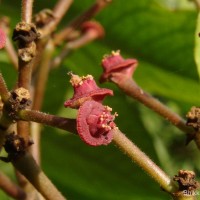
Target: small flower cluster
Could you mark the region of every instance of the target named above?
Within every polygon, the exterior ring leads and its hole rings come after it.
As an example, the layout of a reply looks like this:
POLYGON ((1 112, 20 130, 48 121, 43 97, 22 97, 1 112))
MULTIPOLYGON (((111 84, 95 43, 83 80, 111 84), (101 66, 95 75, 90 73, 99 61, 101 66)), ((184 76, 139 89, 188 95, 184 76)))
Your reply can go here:
POLYGON ((77 130, 80 137, 86 144, 93 146, 105 145, 109 144, 112 140, 113 136, 111 130, 117 127, 113 121, 117 115, 117 114, 112 115, 111 113, 112 109, 107 106, 102 106, 102 102, 106 95, 113 95, 113 91, 105 88, 99 88, 91 75, 80 77, 71 73, 70 72, 71 77, 70 81, 74 89, 74 93, 73 97, 65 102, 64 106, 67 107, 78 109, 77 122, 77 130))

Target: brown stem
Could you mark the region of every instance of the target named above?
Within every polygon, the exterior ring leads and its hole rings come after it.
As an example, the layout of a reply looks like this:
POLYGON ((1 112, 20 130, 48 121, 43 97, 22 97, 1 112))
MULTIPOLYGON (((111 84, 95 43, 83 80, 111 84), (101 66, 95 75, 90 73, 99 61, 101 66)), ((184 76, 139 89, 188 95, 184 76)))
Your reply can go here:
POLYGON ((123 91, 128 95, 137 100, 157 113, 169 121, 178 128, 183 131, 187 133, 192 134, 194 133, 194 130, 190 127, 186 126, 186 121, 177 114, 172 111, 158 100, 153 97, 149 94, 141 89, 134 81, 133 79, 129 78, 128 79, 124 78, 120 79, 123 81, 117 81, 113 78, 111 78, 113 82, 117 84, 119 88, 123 91))
POLYGON ((50 65, 50 68, 56 68, 60 66, 60 65, 64 60, 73 50, 67 47, 69 46, 66 44, 61 51, 60 54, 53 59, 50 65))
POLYGON ((9 99, 10 95, 9 91, 8 90, 4 79, 1 73, 0 74, 0 94, 1 98, 4 103, 9 99))
POLYGON ((32 60, 29 62, 25 62, 20 59, 19 60, 19 66, 18 81, 18 87, 22 87, 28 90, 30 90, 31 77, 32 71, 33 60, 32 60))
POLYGON ((108 5, 113 0, 96 0, 96 2, 89 8, 83 13, 74 20, 64 29, 57 34, 55 35, 54 39, 54 43, 55 45, 59 45, 70 36, 71 33, 78 28, 79 28, 82 23, 92 18, 93 17, 108 5))
POLYGON ((15 169, 15 172, 17 180, 19 184, 23 190, 24 192, 25 190, 27 194, 28 194, 26 199, 24 200, 35 200, 33 199, 37 200, 35 199, 39 200, 39 198, 38 197, 42 195, 38 192, 37 191, 34 187, 20 172, 15 169))
POLYGON ((24 140, 28 147, 28 144, 30 139, 29 132, 30 134, 30 129, 29 122, 25 122, 20 120, 17 122, 17 131, 18 135, 19 135, 24 138, 24 140))
POLYGON ((76 120, 74 119, 72 119, 60 117, 53 115, 43 113, 38 111, 30 110, 21 110, 18 114, 21 120, 30 121, 31 121, 47 125, 51 126, 68 131, 72 133, 77 133, 76 128, 76 120))
POLYGON ((12 42, 11 42, 9 37, 7 37, 6 40, 6 44, 5 48, 7 52, 9 58, 13 65, 15 69, 18 69, 18 61, 17 54, 13 46, 12 42))
POLYGON ((33 1, 35 0, 22 0, 22 17, 21 15, 22 21, 23 21, 27 23, 31 23, 32 19, 32 15, 33 1))
POLYGON ((126 154, 143 169, 157 182, 158 182, 161 187, 166 191, 170 193, 172 193, 176 191, 178 189, 175 184, 171 181, 170 177, 165 174, 147 155, 143 152, 131 141, 120 131, 118 129, 114 129, 113 132, 113 140, 116 145, 126 154))
POLYGON ((41 31, 42 37, 44 37, 50 34, 54 31, 61 20, 73 2, 73 0, 59 0, 57 4, 55 6, 53 10, 54 20, 53 20, 46 25, 46 26, 43 27, 41 31))
POLYGON ((53 68, 55 68, 59 66, 67 56, 68 54, 74 50, 75 50, 82 47, 82 46, 86 45, 90 42, 98 38, 98 35, 95 30, 94 32, 90 31, 85 34, 84 34, 79 38, 75 40, 68 42, 61 51, 59 55, 52 61, 51 66, 53 68))
POLYGON ((62 195, 52 183, 44 173, 39 167, 31 155, 32 154, 30 154, 26 152, 25 155, 24 155, 13 161, 12 162, 16 169, 27 178, 38 191, 48 200, 65 200, 65 196, 64 198, 62 195))
MULTIPOLYGON (((34 95, 32 109, 35 110, 41 110, 44 95, 47 81, 49 72, 49 65, 54 48, 54 47, 51 40, 49 40, 44 51, 41 62, 40 67, 37 74, 36 81, 34 89, 34 95)), ((34 142, 34 144, 31 148, 33 155, 38 164, 40 163, 40 133, 41 129, 39 127, 40 125, 35 123, 31 123, 31 135, 34 142)))
POLYGON ((43 99, 46 85, 48 77, 49 71, 49 65, 50 61, 54 48, 51 41, 49 41, 44 51, 42 59, 39 70, 37 74, 34 92, 34 95, 32 109, 35 110, 40 110, 42 106, 43 99))
MULTIPOLYGON (((37 59, 35 59, 34 68, 33 70, 35 71, 41 60, 43 56, 43 52, 45 49, 48 42, 49 38, 50 34, 54 31, 61 20, 69 8, 73 1, 74 0, 59 0, 55 6, 52 12, 53 14, 53 18, 51 18, 51 21, 47 21, 39 31, 41 36, 40 40, 38 40, 36 44, 37 48, 37 56, 36 54, 37 59)), ((40 23, 40 20, 39 21, 40 23)))
POLYGON ((30 149, 32 154, 38 165, 40 165, 41 161, 40 150, 41 149, 40 146, 41 130, 41 124, 35 123, 36 122, 31 122, 30 127, 31 137, 32 135, 32 140, 34 141, 34 145, 30 146, 30 149))
MULTIPOLYGON (((32 73, 32 68, 34 61, 34 59, 32 59, 28 62, 23 61, 20 57, 19 59, 19 64, 18 81, 18 85, 19 89, 21 87, 27 89, 29 92, 30 90, 31 79, 32 73)), ((29 139, 29 123, 27 122, 22 121, 18 121, 17 126, 18 134, 22 136, 25 140, 25 141, 28 145, 29 139)))
POLYGON ((14 198, 15 199, 23 200, 26 199, 26 193, 19 187, 15 184, 5 175, 1 172, 0 173, 0 188, 10 196, 14 198))
POLYGON ((124 153, 130 157, 132 161, 133 161, 139 166, 159 184, 162 188, 163 189, 171 195, 174 200, 195 200, 195 196, 188 196, 184 195, 181 191, 179 192, 178 186, 173 182, 167 174, 161 169, 143 152, 118 129, 114 129, 113 132, 113 141, 124 153))
POLYGON ((200 0, 190 0, 193 1, 196 6, 196 7, 199 11, 200 7, 200 0))

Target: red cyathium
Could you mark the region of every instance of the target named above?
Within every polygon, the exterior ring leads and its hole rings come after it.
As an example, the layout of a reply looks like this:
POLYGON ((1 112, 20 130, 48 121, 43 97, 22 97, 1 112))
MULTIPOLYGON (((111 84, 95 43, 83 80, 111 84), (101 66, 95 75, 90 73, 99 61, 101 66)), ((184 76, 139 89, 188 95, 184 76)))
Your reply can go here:
POLYGON ((98 102, 102 102, 106 95, 113 95, 113 91, 105 88, 99 88, 91 75, 80 77, 71 73, 70 72, 71 78, 71 80, 70 81, 74 89, 74 93, 73 97, 65 102, 64 105, 65 107, 78 108, 86 101, 89 100, 94 100, 98 102))
POLYGON ((103 106, 102 104, 92 100, 93 101, 87 101, 81 106, 80 107, 78 111, 77 122, 77 130, 79 135, 83 141, 87 144, 92 146, 107 145, 111 142, 113 137, 111 129, 117 128, 114 122, 113 121, 117 115, 116 113, 112 116, 110 112, 113 110, 111 108, 107 106, 103 106))
POLYGON ((120 55, 120 51, 116 51, 115 53, 114 51, 110 54, 112 55, 105 55, 102 61, 102 66, 104 70, 104 71, 100 79, 100 81, 101 83, 107 81, 111 79, 120 80, 120 77, 124 77, 131 78, 137 66, 138 62, 136 59, 125 59, 120 55))
POLYGON ((4 31, 0 28, 0 49, 4 48, 4 47, 6 43, 6 35, 4 31))

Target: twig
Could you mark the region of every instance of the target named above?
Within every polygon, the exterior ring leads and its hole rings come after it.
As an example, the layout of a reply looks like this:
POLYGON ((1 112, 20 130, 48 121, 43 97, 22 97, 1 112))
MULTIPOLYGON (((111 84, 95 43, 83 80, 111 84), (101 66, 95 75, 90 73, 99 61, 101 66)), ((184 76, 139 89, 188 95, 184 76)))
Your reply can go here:
POLYGON ((26 194, 20 187, 15 184, 5 175, 1 172, 0 173, 0 188, 7 193, 7 194, 15 199, 23 200, 26 199, 26 194))
MULTIPOLYGON (((34 95, 32 109, 35 110, 41 110, 42 105, 48 76, 51 57, 54 49, 54 47, 51 40, 49 40, 44 51, 41 62, 40 67, 38 70, 37 74, 36 81, 34 89, 34 95)), ((31 135, 34 142, 34 144, 31 148, 33 155, 38 164, 40 163, 40 133, 41 129, 39 124, 33 123, 31 123, 31 135)))
POLYGON ((178 187, 163 170, 158 167, 147 155, 143 152, 118 129, 113 129, 113 142, 126 154, 130 157, 132 161, 133 161, 139 166, 158 183, 161 187, 163 189, 171 195, 174 200, 194 200, 196 199, 195 195, 191 194, 192 195, 185 195, 183 191, 179 191, 178 187))
POLYGON ((62 62, 63 62, 66 57, 67 59, 67 56, 74 50, 70 48, 69 49, 68 42, 62 49, 60 53, 53 59, 50 65, 50 68, 55 68, 59 67, 62 62))
POLYGON ((71 41, 65 44, 59 55, 52 61, 51 66, 51 67, 55 68, 59 66, 61 62, 65 59, 68 54, 74 50, 78 49, 96 39, 101 38, 105 35, 104 30, 102 26, 98 23, 94 21, 87 21, 82 25, 81 29, 81 33, 82 33, 80 37, 71 41))
POLYGON ((54 39, 54 43, 55 45, 59 45, 64 41, 62 40, 66 40, 74 30, 78 29, 82 23, 92 18, 93 17, 103 9, 110 3, 113 1, 111 0, 96 0, 96 2, 89 8, 79 16, 72 21, 66 28, 62 30, 57 34, 55 35, 54 39))
POLYGON ((49 40, 49 41, 47 44, 43 54, 42 59, 39 70, 38 71, 35 83, 34 95, 32 109, 35 110, 40 110, 42 106, 44 94, 46 86, 49 70, 49 65, 54 48, 54 47, 51 40, 49 40))
POLYGON ((31 122, 30 125, 30 130, 32 138, 33 142, 34 140, 34 145, 30 146, 30 149, 32 154, 38 165, 40 165, 41 161, 40 154, 40 147, 41 131, 41 124, 33 122, 31 122))
POLYGON ((132 78, 125 79, 121 79, 124 81, 115 81, 115 80, 111 78, 112 81, 123 91, 128 95, 137 100, 157 113, 173 124, 178 128, 183 131, 189 134, 194 134, 194 130, 190 127, 186 126, 186 121, 177 114, 172 111, 158 100, 153 97, 149 94, 141 89, 135 82, 132 78))
POLYGON ((35 122, 40 123, 51 126, 74 133, 76 134, 77 133, 76 128, 76 120, 74 119, 72 119, 60 117, 57 116, 44 113, 38 111, 30 110, 26 109, 28 110, 22 110, 18 113, 18 117, 22 120, 28 121, 32 121, 35 122))
POLYGON ((13 65, 16 70, 18 69, 18 60, 16 52, 12 43, 9 37, 7 37, 6 40, 6 44, 5 48, 7 52, 9 58, 13 65))
POLYGON ((18 87, 22 87, 28 90, 30 89, 31 78, 32 70, 32 66, 33 62, 32 64, 33 61, 28 62, 28 63, 21 60, 19 62, 19 68, 18 83, 18 87))
POLYGON ((114 129, 113 132, 113 142, 137 164, 143 169, 157 182, 158 182, 161 187, 166 191, 170 193, 171 193, 175 192, 178 188, 176 186, 172 181, 169 176, 168 176, 144 153, 120 131, 118 129, 114 129))
POLYGON ((55 6, 52 13, 53 13, 54 19, 55 20, 50 21, 47 25, 42 28, 40 32, 41 32, 42 37, 44 37, 52 33, 55 29, 67 11, 73 2, 73 0, 59 0, 57 4, 55 6))
POLYGON ((6 84, 2 75, 2 73, 0 73, 0 94, 1 98, 4 103, 9 99, 10 95, 10 94, 7 88, 6 84))
POLYGON ((64 198, 62 195, 52 183, 44 173, 39 167, 33 158, 30 154, 26 152, 25 155, 22 156, 17 159, 12 161, 13 164, 18 171, 25 176, 41 194, 48 200, 65 200, 65 196, 64 198))
POLYGON ((31 23, 32 19, 32 15, 33 1, 35 0, 22 0, 22 12, 21 10, 22 15, 22 17, 21 15, 22 21, 23 21, 27 23, 31 23))

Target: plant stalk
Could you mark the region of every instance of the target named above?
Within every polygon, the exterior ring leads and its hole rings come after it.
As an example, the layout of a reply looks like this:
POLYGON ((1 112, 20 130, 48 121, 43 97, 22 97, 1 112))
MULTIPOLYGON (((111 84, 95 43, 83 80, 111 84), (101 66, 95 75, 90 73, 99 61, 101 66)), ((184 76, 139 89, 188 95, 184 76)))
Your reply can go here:
POLYGON ((66 199, 57 189, 48 178, 44 173, 39 167, 31 155, 27 151, 24 155, 13 161, 12 162, 15 168, 28 179, 33 186, 48 200, 64 200, 66 199))
POLYGON ((26 194, 20 187, 15 184, 5 175, 1 172, 0 173, 0 188, 10 196, 15 199, 21 200, 25 200, 26 198, 26 194))
POLYGON ((50 126, 51 126, 64 130, 68 131, 72 133, 77 134, 76 125, 76 119, 72 119, 60 117, 57 116, 44 113, 38 111, 30 110, 26 109, 28 110, 22 110, 18 113, 18 117, 22 120, 29 121, 31 121, 43 124, 50 126))
POLYGON ((138 165, 152 177, 166 192, 171 193, 175 192, 178 188, 177 187, 172 181, 169 176, 165 174, 165 172, 160 169, 147 155, 143 152, 118 129, 114 129, 113 132, 113 142, 138 165))
POLYGON ((194 134, 194 130, 186 125, 186 121, 177 114, 172 111, 166 106, 152 96, 148 93, 142 90, 133 79, 129 78, 128 79, 124 78, 121 79, 121 81, 117 81, 113 78, 110 79, 124 92, 129 96, 137 100, 152 110, 157 113, 165 119, 172 123, 174 125, 182 131, 183 131, 188 134, 194 134))
POLYGON ((32 19, 32 12, 33 4, 34 0, 22 0, 22 17, 21 15, 22 21, 23 21, 27 23, 31 23, 32 19))
POLYGON ((80 27, 82 23, 90 19, 96 15, 103 9, 113 1, 111 0, 96 0, 96 2, 84 12, 72 21, 66 28, 62 30, 58 33, 55 35, 54 39, 54 43, 55 45, 59 45, 65 40, 67 40, 68 36, 69 38, 71 33, 72 35, 73 31, 74 31, 80 27))
POLYGON ((54 31, 61 20, 70 7, 73 2, 73 0, 59 0, 55 6, 53 10, 54 20, 53 20, 45 26, 44 27, 43 29, 42 27, 41 34, 42 32, 42 37, 46 37, 46 36, 51 34, 54 31))
POLYGON ((2 73, 0 73, 0 94, 1 98, 4 103, 8 100, 10 96, 10 92, 8 90, 4 79, 2 75, 2 73))

